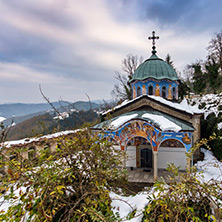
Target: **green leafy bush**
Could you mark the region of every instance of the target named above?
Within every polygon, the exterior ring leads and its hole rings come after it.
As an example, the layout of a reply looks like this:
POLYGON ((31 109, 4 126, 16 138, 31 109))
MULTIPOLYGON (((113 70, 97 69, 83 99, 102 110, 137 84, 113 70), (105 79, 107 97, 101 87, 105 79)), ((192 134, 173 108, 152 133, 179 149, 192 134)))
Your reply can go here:
POLYGON ((212 113, 208 115, 206 119, 202 118, 201 121, 201 134, 202 138, 208 138, 214 133, 216 134, 217 138, 211 141, 209 141, 209 148, 210 146, 212 150, 217 159, 222 160, 222 141, 220 138, 222 135, 222 129, 219 130, 218 127, 218 123, 222 122, 222 118, 221 115, 216 116, 214 113, 212 113))
POLYGON ((24 161, 21 157, 21 153, 26 151, 21 149, 15 151, 19 157, 19 161, 14 160, 10 161, 1 162, 2 166, 7 168, 7 174, 1 177, 1 195, 5 200, 9 200, 13 203, 6 212, 1 212, 0 221, 21 221, 25 218, 29 221, 115 221, 116 217, 111 210, 111 200, 109 196, 109 191, 118 188, 118 184, 126 182, 126 171, 117 166, 122 166, 123 157, 122 152, 114 149, 111 143, 101 139, 93 134, 88 130, 83 130, 76 133, 73 139, 69 139, 65 138, 60 140, 60 146, 54 154, 49 154, 49 150, 43 150, 36 156, 37 161, 28 160, 24 161))
POLYGON ((222 196, 220 191, 222 187, 220 183, 214 182, 200 182, 194 174, 192 176, 180 174, 178 173, 178 169, 174 165, 170 165, 168 169, 172 172, 173 176, 171 178, 171 184, 168 184, 164 181, 160 182, 156 182, 154 186, 155 192, 153 196, 149 197, 149 204, 145 207, 144 214, 142 221, 147 222, 164 222, 168 222, 201 221, 217 221, 216 216, 220 218, 221 212, 220 213, 222 196), (213 216, 212 211, 212 205, 214 205, 217 212, 213 216))

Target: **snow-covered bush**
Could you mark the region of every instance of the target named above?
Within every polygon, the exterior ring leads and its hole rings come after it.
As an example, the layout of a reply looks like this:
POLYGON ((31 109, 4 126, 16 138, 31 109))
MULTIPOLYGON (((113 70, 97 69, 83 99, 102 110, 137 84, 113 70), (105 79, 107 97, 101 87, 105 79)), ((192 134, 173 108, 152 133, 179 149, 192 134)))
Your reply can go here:
MULTIPOLYGON (((123 158, 121 151, 116 150, 106 140, 102 140, 87 130, 77 131, 73 139, 65 139, 60 141, 60 146, 54 154, 50 154, 47 149, 38 154, 35 161, 28 160, 24 163, 21 159, 18 161, 7 161, 0 163, 8 168, 7 173, 0 177, 0 204, 9 203, 0 214, 0 221, 23 221, 24 218, 27 221, 115 221, 116 217, 111 209, 111 200, 109 196, 109 191, 114 189, 121 183, 125 183, 125 170, 118 167, 122 164, 123 158)), ((18 155, 22 150, 15 150, 18 155)))
POLYGON ((151 196, 148 197, 150 203, 145 207, 144 214, 142 221, 146 222, 167 221, 172 222, 179 221, 177 222, 192 221, 220 221, 221 217, 222 197, 221 191, 222 187, 221 183, 215 181, 211 181, 205 182, 198 180, 195 173, 190 176, 187 174, 179 174, 177 169, 174 165, 170 165, 169 169, 173 176, 171 178, 171 183, 167 185, 164 181, 155 183, 154 188, 156 192, 151 196))
POLYGON ((211 141, 209 141, 209 145, 217 159, 222 160, 222 141, 220 138, 222 135, 222 109, 221 111, 222 103, 222 93, 218 93, 220 94, 208 94, 201 96, 194 96, 196 97, 190 99, 189 102, 191 105, 194 104, 198 105, 199 109, 203 111, 204 115, 202 119, 201 120, 201 136, 202 138, 206 138, 208 139, 213 133, 217 135, 217 136, 218 137, 211 141))

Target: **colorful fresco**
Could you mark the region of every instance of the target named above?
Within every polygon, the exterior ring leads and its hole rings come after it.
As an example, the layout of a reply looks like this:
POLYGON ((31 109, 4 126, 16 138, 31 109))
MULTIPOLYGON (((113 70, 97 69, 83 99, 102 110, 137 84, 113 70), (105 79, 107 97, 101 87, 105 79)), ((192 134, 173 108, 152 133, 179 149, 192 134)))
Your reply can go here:
POLYGON ((153 151, 158 151, 159 146, 163 141, 171 139, 177 140, 181 143, 183 144, 186 149, 187 153, 191 148, 192 144, 192 133, 190 132, 163 132, 157 128, 153 125, 145 121, 141 120, 133 120, 128 122, 123 125, 118 129, 114 131, 108 130, 102 132, 98 132, 101 136, 106 137, 107 137, 114 140, 120 145, 122 150, 126 150, 127 149, 127 145, 130 140, 135 137, 140 137, 144 138, 148 140, 152 147, 153 151))
POLYGON ((166 97, 170 100, 174 99, 172 97, 172 88, 171 84, 169 84, 168 91, 168 97, 166 97))
POLYGON ((133 98, 136 98, 136 89, 134 85, 133 90, 133 98))
POLYGON ((147 94, 146 86, 144 84, 142 87, 142 94, 145 95, 147 94))
POLYGON ((159 145, 162 147, 167 147, 182 148, 180 147, 184 148, 184 146, 180 141, 173 139, 169 139, 164 141, 159 145))
POLYGON ((166 91, 166 98, 169 98, 167 99, 172 100, 173 98, 173 88, 177 89, 176 90, 176 100, 178 97, 178 83, 177 81, 163 80, 149 80, 145 81, 137 81, 133 83, 132 82, 133 94, 133 98, 136 98, 136 91, 138 87, 141 89, 142 89, 142 94, 148 94, 148 88, 151 84, 152 85, 154 90, 154 94, 155 96, 159 96, 161 95, 162 87, 165 86, 167 90, 166 91))
POLYGON ((160 88, 159 84, 156 84, 155 89, 155 96, 160 96, 160 88))

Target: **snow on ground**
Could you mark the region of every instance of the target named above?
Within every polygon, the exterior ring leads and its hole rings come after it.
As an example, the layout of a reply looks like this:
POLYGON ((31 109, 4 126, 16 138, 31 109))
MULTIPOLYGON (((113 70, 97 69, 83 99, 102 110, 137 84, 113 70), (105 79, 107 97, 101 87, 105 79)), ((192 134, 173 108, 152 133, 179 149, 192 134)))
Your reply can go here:
POLYGON ((69 117, 70 115, 70 113, 66 112, 61 112, 63 113, 58 113, 60 114, 52 118, 55 119, 63 120, 69 117))
POLYGON ((19 140, 11 141, 7 141, 0 145, 7 147, 9 147, 15 145, 27 144, 32 142, 39 141, 41 139, 45 139, 56 138, 60 136, 64 136, 70 134, 76 133, 76 132, 80 130, 79 129, 75 130, 71 130, 63 131, 52 134, 45 135, 41 137, 31 138, 26 138, 19 140))
MULTIPOLYGON (((112 199, 112 206, 115 213, 119 213, 120 217, 124 219, 125 222, 141 222, 143 215, 141 214, 144 208, 148 203, 149 202, 148 197, 152 195, 154 191, 152 188, 149 193, 145 192, 138 193, 137 195, 133 196, 129 196, 127 197, 115 194, 116 193, 111 193, 110 196, 112 199), (130 220, 127 220, 126 217, 129 213, 133 211, 135 209, 137 209, 136 217, 130 220)), ((195 165, 199 174, 199 179, 204 182, 207 182, 211 180, 215 180, 220 181, 222 182, 222 162, 218 161, 213 155, 211 151, 205 149, 201 149, 201 150, 204 154, 204 160, 202 161, 198 161, 195 165)))
POLYGON ((6 118, 2 117, 0 117, 0 123, 6 120, 6 118))
POLYGON ((207 182, 213 179, 213 180, 222 181, 222 162, 218 161, 213 155, 211 151, 201 148, 201 150, 204 154, 204 160, 202 161, 198 161, 195 165, 198 171, 199 172, 203 171, 202 177, 200 173, 199 179, 203 181, 207 182))
POLYGON ((119 195, 116 194, 112 192, 111 191, 110 196, 112 200, 112 204, 111 205, 113 208, 114 213, 118 213, 120 217, 120 218, 124 218, 124 221, 136 222, 140 222, 143 216, 142 212, 145 206, 147 205, 148 201, 147 196, 148 198, 149 193, 145 192, 142 192, 134 196, 130 196, 126 197, 119 195), (137 208, 137 212, 134 218, 130 220, 125 220, 128 214, 130 214, 130 213, 137 208))
MULTIPOLYGON (((149 193, 148 191, 141 192, 136 195, 132 196, 123 196, 116 194, 112 192, 110 194, 112 201, 111 205, 113 209, 114 213, 118 213, 120 217, 121 218, 126 222, 141 222, 142 216, 143 218, 142 212, 144 208, 148 203, 149 202, 148 197, 149 196, 150 196, 154 193, 154 189, 150 189, 149 193), (125 217, 134 210, 136 209, 137 211, 135 217, 130 220, 125 217)), ((204 153, 204 160, 202 161, 197 162, 195 166, 197 167, 198 172, 202 172, 204 177, 200 176, 200 180, 207 182, 213 179, 218 181, 222 181, 222 163, 215 158, 212 153, 213 152, 203 149, 200 150, 204 153)), ((2 204, 3 198, 0 198, 0 211, 3 210, 7 210, 10 205, 12 202, 5 201, 2 204)), ((16 191, 18 195, 18 193, 20 191, 16 191)))

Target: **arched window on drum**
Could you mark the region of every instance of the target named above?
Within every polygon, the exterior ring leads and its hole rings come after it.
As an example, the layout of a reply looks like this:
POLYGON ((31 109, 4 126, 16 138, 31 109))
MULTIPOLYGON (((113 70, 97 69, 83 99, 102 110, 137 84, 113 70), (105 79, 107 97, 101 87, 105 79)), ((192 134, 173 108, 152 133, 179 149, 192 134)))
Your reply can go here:
POLYGON ((137 87, 137 97, 142 95, 141 87, 137 87))
POLYGON ((148 95, 153 95, 153 86, 151 84, 148 88, 148 95))
POLYGON ((165 98, 166 98, 166 86, 163 86, 162 89, 162 97, 165 98))
POLYGON ((173 87, 172 92, 173 96, 173 100, 176 100, 176 89, 177 88, 173 87))

